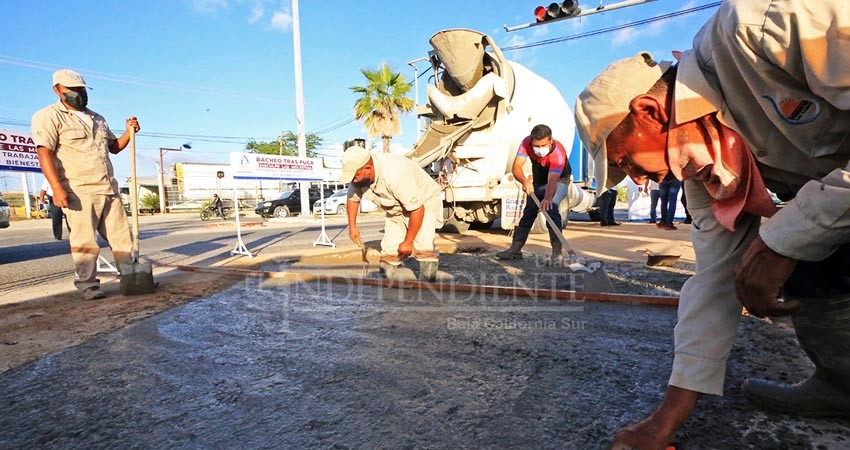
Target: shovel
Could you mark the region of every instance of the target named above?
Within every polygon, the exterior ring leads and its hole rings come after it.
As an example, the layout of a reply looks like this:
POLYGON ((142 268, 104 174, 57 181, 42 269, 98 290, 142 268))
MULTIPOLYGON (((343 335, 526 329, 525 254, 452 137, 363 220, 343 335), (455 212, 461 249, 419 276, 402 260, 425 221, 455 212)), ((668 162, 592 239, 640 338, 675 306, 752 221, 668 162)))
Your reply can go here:
POLYGON ((139 262, 139 230, 138 207, 138 188, 136 172, 136 158, 135 131, 130 129, 130 162, 131 166, 130 189, 132 221, 132 259, 130 263, 119 264, 120 280, 120 294, 125 295, 140 295, 154 293, 155 286, 150 262, 139 262))
POLYGON ((527 195, 533 200, 551 228, 562 244, 562 251, 567 253, 570 264, 564 266, 568 273, 575 276, 577 280, 581 279, 581 289, 575 288, 584 292, 607 292, 611 293, 615 292, 613 285, 601 262, 595 262, 586 264, 579 262, 576 254, 563 235, 562 230, 557 226, 547 212, 542 209, 540 202, 535 195, 527 195))

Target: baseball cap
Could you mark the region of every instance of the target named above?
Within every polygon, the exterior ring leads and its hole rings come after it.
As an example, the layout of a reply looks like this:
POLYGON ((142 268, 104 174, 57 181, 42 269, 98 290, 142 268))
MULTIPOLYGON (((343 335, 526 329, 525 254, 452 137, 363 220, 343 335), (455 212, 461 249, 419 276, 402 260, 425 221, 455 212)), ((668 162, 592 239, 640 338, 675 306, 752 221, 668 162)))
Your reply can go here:
POLYGON ((58 84, 67 87, 87 87, 86 82, 80 74, 70 69, 62 69, 53 73, 53 84, 54 86, 58 84))
POLYGON ((593 159, 596 182, 596 192, 600 193, 616 185, 627 175, 620 168, 608 167, 606 140, 613 129, 617 127, 630 112, 629 106, 632 99, 647 92, 671 65, 670 61, 658 62, 654 61, 650 52, 643 51, 632 57, 619 60, 611 64, 592 81, 588 85, 576 99, 575 112, 578 133, 585 147, 593 159))
POLYGON ((364 166, 371 159, 371 152, 360 146, 352 146, 345 149, 342 158, 342 170, 339 178, 339 182, 348 183, 352 181, 357 170, 364 166))

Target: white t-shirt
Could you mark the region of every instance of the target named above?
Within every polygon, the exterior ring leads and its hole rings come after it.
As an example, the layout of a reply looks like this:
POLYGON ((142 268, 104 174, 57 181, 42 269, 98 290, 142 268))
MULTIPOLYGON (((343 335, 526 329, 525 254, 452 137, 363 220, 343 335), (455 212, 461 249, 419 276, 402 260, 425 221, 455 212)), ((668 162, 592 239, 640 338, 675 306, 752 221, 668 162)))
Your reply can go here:
POLYGON ((40 191, 45 191, 47 196, 53 197, 53 192, 52 188, 47 180, 45 179, 42 184, 41 187, 40 191))

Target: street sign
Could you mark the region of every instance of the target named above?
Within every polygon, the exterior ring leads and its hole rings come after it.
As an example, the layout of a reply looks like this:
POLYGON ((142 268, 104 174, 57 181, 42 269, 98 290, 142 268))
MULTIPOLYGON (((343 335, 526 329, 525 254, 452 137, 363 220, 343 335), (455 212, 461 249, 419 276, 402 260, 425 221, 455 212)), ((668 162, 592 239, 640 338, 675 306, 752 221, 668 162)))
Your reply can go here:
POLYGON ((40 166, 36 149, 32 135, 28 133, 2 129, 0 132, 0 170, 35 172, 41 172, 40 166))
POLYGON ((319 158, 302 158, 290 156, 282 156, 252 153, 243 153, 231 152, 230 157, 230 163, 234 179, 255 180, 313 181, 322 181, 322 165, 319 158))

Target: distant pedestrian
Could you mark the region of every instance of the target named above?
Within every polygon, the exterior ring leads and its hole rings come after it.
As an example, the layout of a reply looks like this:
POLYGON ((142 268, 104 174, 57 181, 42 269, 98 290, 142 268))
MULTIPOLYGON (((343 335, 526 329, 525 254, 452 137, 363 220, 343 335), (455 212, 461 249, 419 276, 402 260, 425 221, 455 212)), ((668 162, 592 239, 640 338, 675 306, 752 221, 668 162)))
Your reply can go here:
POLYGON ((53 191, 53 204, 62 208, 70 227, 69 239, 76 277, 75 284, 85 300, 104 298, 105 294, 100 290, 100 282, 96 277, 96 268, 100 247, 95 236, 95 230, 109 243, 118 268, 132 262, 132 244, 125 212, 109 154, 117 154, 129 144, 131 132, 141 130, 135 117, 126 118, 125 131, 119 138, 115 136, 102 116, 87 108, 88 97, 86 83, 79 73, 65 69, 53 73, 53 90, 59 101, 36 112, 32 118, 32 130, 42 171, 53 191))
POLYGON ((53 201, 53 190, 46 178, 41 187, 39 194, 39 201, 47 206, 46 210, 52 221, 52 229, 53 235, 56 240, 62 240, 62 223, 64 218, 64 214, 61 208, 55 205, 53 201))
POLYGON ((681 223, 684 224, 692 224, 692 218, 689 210, 688 209, 687 200, 687 196, 685 186, 685 181, 682 181, 681 196, 681 202, 685 211, 686 217, 681 223))
POLYGON ((676 230, 677 228, 673 223, 674 218, 678 202, 678 196, 682 183, 671 174, 667 178, 659 184, 659 195, 661 203, 661 221, 657 227, 667 230, 676 230))
POLYGON ((660 195, 659 194, 659 183, 649 179, 648 178, 646 183, 644 186, 644 191, 649 194, 650 200, 650 217, 649 224, 657 224, 657 212, 660 195))
POLYGON ((618 193, 617 188, 615 187, 604 192, 600 197, 598 201, 601 226, 618 226, 621 224, 614 220, 614 214, 618 193))

